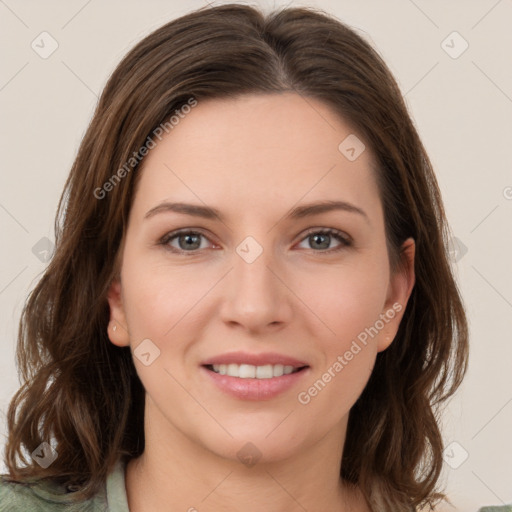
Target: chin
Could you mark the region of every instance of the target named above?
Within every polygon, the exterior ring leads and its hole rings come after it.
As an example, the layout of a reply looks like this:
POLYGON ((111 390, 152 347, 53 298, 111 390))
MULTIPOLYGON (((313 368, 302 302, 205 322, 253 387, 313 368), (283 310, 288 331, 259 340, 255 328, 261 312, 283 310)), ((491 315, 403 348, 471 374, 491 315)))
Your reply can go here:
POLYGON ((275 422, 271 428, 268 423, 255 423, 247 428, 227 426, 227 429, 233 437, 231 437, 223 430, 213 437, 211 430, 200 435, 196 442, 200 443, 206 449, 216 456, 229 460, 241 463, 251 468, 255 463, 274 463, 290 459, 309 445, 313 445, 315 441, 309 437, 303 423, 295 432, 278 424, 284 420, 282 416, 279 421, 275 422))

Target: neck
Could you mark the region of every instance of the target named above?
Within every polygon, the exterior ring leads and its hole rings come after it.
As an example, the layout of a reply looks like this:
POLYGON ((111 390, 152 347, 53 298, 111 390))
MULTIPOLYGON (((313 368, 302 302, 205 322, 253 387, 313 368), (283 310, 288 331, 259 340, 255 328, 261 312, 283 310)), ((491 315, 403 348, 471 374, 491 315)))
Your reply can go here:
POLYGON ((165 425, 153 418, 145 426, 145 449, 142 455, 128 463, 126 471, 126 489, 130 512, 141 512, 149 510, 156 512, 182 511, 193 512, 219 511, 232 512, 243 510, 247 512, 259 512, 266 509, 275 512, 303 512, 307 510, 336 510, 342 512, 366 511, 364 500, 356 489, 343 484, 339 476, 346 424, 329 433, 316 443, 301 448, 284 460, 273 460, 263 456, 253 465, 244 465, 237 459, 223 457, 191 439, 178 430, 170 428, 168 421, 165 425))

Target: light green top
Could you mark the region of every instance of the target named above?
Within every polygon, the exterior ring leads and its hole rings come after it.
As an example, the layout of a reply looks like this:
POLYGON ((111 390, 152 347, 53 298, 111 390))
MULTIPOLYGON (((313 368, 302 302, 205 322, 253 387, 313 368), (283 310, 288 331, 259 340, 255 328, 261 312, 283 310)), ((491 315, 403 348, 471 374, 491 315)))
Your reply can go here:
MULTIPOLYGON (((105 487, 92 498, 83 502, 72 504, 66 497, 67 492, 63 487, 47 484, 30 487, 6 481, 0 476, 0 512, 129 512, 125 484, 125 462, 121 458, 107 478, 105 487)), ((512 512, 512 505, 479 508, 478 512, 512 512)))
POLYGON ((70 503, 66 495, 66 489, 61 486, 47 484, 30 487, 24 485, 6 481, 0 476, 0 512, 129 512, 125 484, 125 463, 121 458, 107 478, 105 487, 91 499, 78 503, 70 503))

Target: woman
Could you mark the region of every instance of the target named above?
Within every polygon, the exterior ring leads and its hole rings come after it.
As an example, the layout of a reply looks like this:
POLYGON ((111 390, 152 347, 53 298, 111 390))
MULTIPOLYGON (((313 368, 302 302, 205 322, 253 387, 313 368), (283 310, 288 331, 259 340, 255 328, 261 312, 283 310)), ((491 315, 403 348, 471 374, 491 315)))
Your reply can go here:
POLYGON ((442 439, 437 420, 438 407, 458 389, 467 367, 468 325, 446 252, 447 224, 438 187, 429 161, 390 71, 370 45, 338 20, 312 9, 285 9, 267 16, 248 6, 226 5, 199 10, 167 24, 146 37, 124 58, 107 83, 67 181, 59 207, 55 255, 28 301, 21 320, 17 355, 25 383, 12 400, 8 413, 9 434, 5 460, 9 471, 0 487, 0 501, 12 510, 46 506, 48 510, 88 510, 92 505, 125 512, 176 510, 294 510, 409 511, 432 506, 444 497, 437 487, 442 464, 442 439))

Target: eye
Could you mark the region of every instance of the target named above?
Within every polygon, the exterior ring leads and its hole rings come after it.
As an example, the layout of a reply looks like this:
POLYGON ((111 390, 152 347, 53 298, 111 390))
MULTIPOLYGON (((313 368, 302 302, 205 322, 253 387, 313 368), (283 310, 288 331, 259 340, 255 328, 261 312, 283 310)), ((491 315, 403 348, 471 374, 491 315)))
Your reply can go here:
MULTIPOLYGON (((310 247, 302 247, 308 249, 319 249, 314 252, 335 252, 351 245, 351 238, 339 231, 328 228, 323 229, 313 228, 306 236, 301 243, 309 243, 310 247), (338 241, 338 246, 334 247, 329 247, 334 239, 338 241)), ((201 243, 210 239, 200 232, 201 231, 189 230, 174 231, 165 235, 158 243, 164 246, 173 252, 182 253, 188 252, 192 254, 208 247, 207 242, 201 243)))
POLYGON ((351 241, 348 236, 343 234, 343 233, 333 229, 325 228, 327 229, 318 229, 310 231, 303 241, 309 242, 310 246, 305 248, 320 249, 320 251, 314 251, 317 252, 333 252, 342 249, 351 245, 351 241), (340 243, 336 248, 329 247, 333 239, 335 239, 340 243))
POLYGON ((200 232, 189 230, 180 231, 169 233, 162 238, 159 243, 176 252, 193 252, 206 248, 202 243, 201 239, 208 240, 206 236, 200 232), (177 246, 172 244, 171 242, 176 242, 177 246))

